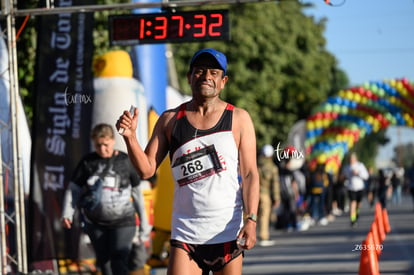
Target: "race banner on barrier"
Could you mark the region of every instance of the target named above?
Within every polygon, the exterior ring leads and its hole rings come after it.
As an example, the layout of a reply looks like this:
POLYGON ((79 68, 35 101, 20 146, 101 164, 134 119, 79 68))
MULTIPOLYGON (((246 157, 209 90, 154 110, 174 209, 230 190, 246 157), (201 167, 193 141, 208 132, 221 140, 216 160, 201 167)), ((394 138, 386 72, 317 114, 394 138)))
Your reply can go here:
MULTIPOLYGON (((29 203, 28 235, 29 243, 29 261, 39 261, 51 259, 77 258, 80 228, 69 230, 63 229, 60 219, 65 188, 77 163, 83 155, 91 150, 90 144, 91 114, 93 106, 93 77, 92 68, 93 46, 93 13, 62 13, 54 15, 37 16, 38 23, 37 28, 38 33, 37 56, 35 72, 35 104, 32 135, 33 139, 31 170, 31 189, 29 203)), ((54 0, 55 7, 63 7, 94 4, 95 0, 54 0)))

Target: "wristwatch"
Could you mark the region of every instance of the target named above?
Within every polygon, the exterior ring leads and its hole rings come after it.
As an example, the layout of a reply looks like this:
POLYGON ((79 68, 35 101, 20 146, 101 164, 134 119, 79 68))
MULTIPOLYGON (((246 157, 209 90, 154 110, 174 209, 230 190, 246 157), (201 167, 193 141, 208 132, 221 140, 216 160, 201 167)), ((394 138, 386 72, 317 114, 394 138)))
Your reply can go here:
POLYGON ((255 222, 257 222, 257 215, 253 213, 249 214, 246 216, 246 219, 249 219, 255 222))

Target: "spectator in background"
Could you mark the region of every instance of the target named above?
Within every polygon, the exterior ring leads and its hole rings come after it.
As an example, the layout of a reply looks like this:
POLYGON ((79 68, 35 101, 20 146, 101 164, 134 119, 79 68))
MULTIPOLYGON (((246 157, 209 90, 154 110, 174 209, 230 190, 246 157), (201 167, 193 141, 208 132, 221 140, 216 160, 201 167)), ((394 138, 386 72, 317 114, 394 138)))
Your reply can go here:
POLYGON ((334 216, 341 216, 345 209, 346 193, 346 189, 344 184, 345 180, 345 178, 343 174, 343 171, 340 171, 337 176, 333 181, 333 196, 332 207, 332 211, 331 211, 334 216))
POLYGON ((380 169, 379 171, 378 180, 378 197, 381 204, 382 208, 386 208, 389 195, 389 191, 391 190, 391 177, 392 175, 384 169, 380 169))
POLYGON ((280 205, 280 187, 279 170, 273 160, 274 150, 272 145, 266 144, 268 145, 263 146, 258 161, 258 166, 260 181, 260 196, 258 218, 259 234, 259 246, 269 246, 274 244, 274 241, 269 239, 270 218, 273 210, 280 205))
POLYGON ((319 224, 324 226, 328 224, 328 221, 326 217, 325 205, 325 201, 327 189, 329 185, 329 180, 327 172, 325 170, 325 165, 319 162, 316 167, 310 174, 310 204, 309 208, 310 214, 313 220, 319 224))
POLYGON ((402 188, 404 181, 404 168, 402 167, 397 167, 393 170, 393 174, 391 178, 392 192, 392 198, 391 200, 393 204, 400 205, 401 203, 402 197, 402 188))
POLYGON ((345 185, 348 191, 349 203, 349 216, 351 224, 353 227, 357 225, 357 221, 359 217, 359 213, 362 200, 364 193, 365 185, 365 181, 368 180, 369 176, 366 166, 358 160, 356 153, 351 153, 350 157, 349 164, 345 169, 344 172, 346 180, 346 184, 345 185))
POLYGON ((298 212, 298 205, 297 203, 300 197, 300 187, 302 179, 303 178, 297 175, 300 175, 304 177, 298 169, 293 169, 295 161, 294 156, 295 149, 292 147, 288 147, 284 149, 284 156, 286 157, 281 159, 279 168, 280 176, 280 186, 281 204, 282 210, 278 217, 277 228, 283 229, 287 231, 296 231, 298 228, 297 218, 298 212))
MULTIPOLYGON (((326 187, 325 194, 325 208, 326 218, 328 222, 331 222, 335 220, 335 215, 333 214, 334 198, 334 182, 336 181, 336 177, 334 173, 330 171, 325 171, 327 176, 328 182, 328 186, 326 187)), ((322 222, 325 223, 325 222, 326 221, 322 222)))
POLYGON ((132 242, 136 232, 136 212, 140 219, 140 233, 139 238, 143 241, 149 240, 151 228, 148 223, 147 217, 144 209, 142 192, 139 188, 140 180, 126 153, 114 149, 115 141, 113 127, 107 124, 98 124, 92 129, 91 136, 95 151, 84 156, 76 168, 66 191, 62 214, 62 221, 63 227, 70 229, 72 225, 72 219, 77 207, 80 207, 84 221, 84 230, 91 240, 96 256, 97 266, 103 275, 127 275, 129 257, 132 247, 132 242))
POLYGON ((370 204, 370 208, 374 206, 377 195, 378 189, 378 175, 375 174, 374 169, 373 167, 369 167, 368 171, 369 173, 369 178, 367 182, 367 191, 368 191, 367 195, 368 203, 370 204))
POLYGON ((407 177, 409 190, 411 194, 412 198, 413 205, 414 207, 414 161, 411 166, 408 170, 406 176, 407 177))

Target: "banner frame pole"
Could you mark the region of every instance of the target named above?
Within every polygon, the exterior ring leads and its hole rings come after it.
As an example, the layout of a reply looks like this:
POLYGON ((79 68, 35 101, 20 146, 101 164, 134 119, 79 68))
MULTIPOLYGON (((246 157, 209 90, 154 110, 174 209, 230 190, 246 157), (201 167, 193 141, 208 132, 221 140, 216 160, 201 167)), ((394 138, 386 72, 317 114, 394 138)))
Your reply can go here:
POLYGON ((22 180, 21 155, 19 151, 18 126, 18 105, 17 105, 19 94, 17 60, 16 39, 15 16, 15 1, 9 0, 9 4, 6 4, 8 10, 6 10, 7 16, 7 34, 9 58, 10 96, 10 109, 11 115, 10 117, 12 128, 13 160, 13 184, 14 188, 13 192, 15 212, 16 247, 17 257, 17 268, 18 272, 27 273, 27 258, 26 237, 24 207, 24 188, 22 180))

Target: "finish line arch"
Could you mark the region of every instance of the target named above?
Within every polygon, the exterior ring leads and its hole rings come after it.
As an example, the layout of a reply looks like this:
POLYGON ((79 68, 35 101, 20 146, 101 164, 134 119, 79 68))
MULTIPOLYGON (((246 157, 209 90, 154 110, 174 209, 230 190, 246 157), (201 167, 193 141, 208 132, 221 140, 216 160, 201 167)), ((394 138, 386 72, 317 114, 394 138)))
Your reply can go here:
POLYGON ((406 78, 381 81, 371 81, 362 85, 340 90, 336 96, 330 97, 324 102, 316 107, 306 121, 306 131, 305 146, 308 163, 311 167, 321 162, 326 164, 326 170, 334 173, 338 172, 343 158, 359 139, 369 134, 374 133, 386 128, 391 125, 399 126, 414 127, 414 86, 406 78))

